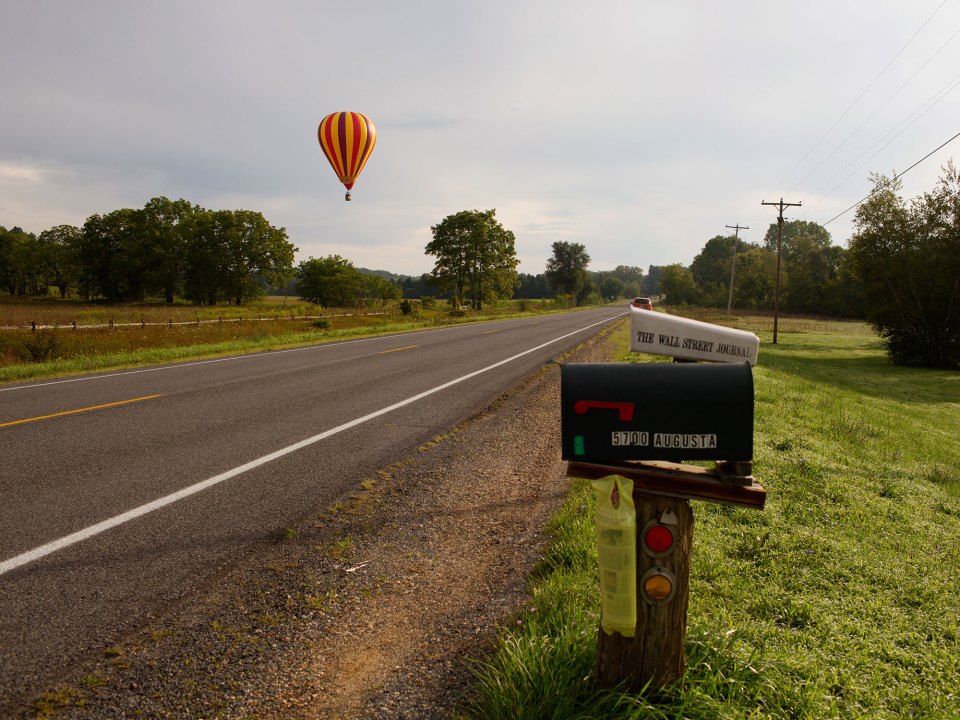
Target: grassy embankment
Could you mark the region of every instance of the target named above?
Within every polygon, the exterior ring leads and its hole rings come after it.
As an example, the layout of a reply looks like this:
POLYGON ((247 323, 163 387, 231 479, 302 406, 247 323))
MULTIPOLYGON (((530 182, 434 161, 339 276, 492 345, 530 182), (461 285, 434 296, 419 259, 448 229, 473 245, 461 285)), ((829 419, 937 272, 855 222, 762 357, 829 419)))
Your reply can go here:
MULTIPOLYGON (((593 498, 587 482, 576 482, 561 513, 550 524, 553 543, 531 580, 532 602, 512 627, 503 631, 498 651, 478 668, 479 698, 462 712, 486 720, 514 718, 960 718, 960 372, 899 368, 888 364, 882 344, 865 324, 781 320, 778 346, 771 345, 771 318, 743 318, 731 323, 757 331, 761 338, 760 362, 755 369, 755 475, 768 491, 767 508, 761 512, 696 501, 686 653, 687 673, 673 688, 640 696, 592 689, 599 607, 593 528, 593 498)), ((651 361, 657 358, 628 353, 626 329, 622 330, 620 361, 651 361)))
POLYGON ((558 311, 554 302, 533 300, 513 301, 476 312, 452 315, 448 304, 438 301, 430 308, 415 307, 410 315, 401 314, 396 302, 384 308, 366 310, 328 309, 286 298, 268 298, 262 302, 245 306, 200 307, 184 304, 169 306, 154 303, 109 305, 54 299, 27 301, 0 297, 0 326, 21 326, 15 330, 0 330, 0 382, 42 378, 314 344, 350 337, 401 332, 450 324, 558 311), (109 327, 72 329, 75 321, 79 326, 103 324, 109 327), (59 326, 31 332, 31 322, 38 326, 59 326), (302 316, 322 317, 318 319, 293 319, 302 316))

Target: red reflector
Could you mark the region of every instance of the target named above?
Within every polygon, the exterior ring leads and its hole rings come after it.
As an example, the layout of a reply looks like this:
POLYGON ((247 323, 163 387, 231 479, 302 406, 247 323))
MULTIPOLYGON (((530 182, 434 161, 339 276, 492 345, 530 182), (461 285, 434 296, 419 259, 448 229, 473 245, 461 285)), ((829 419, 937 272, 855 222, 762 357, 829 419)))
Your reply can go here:
POLYGON ((670 549, 674 541, 673 533, 670 528, 664 525, 654 525, 647 530, 644 539, 645 544, 652 552, 659 553, 663 553, 670 549))

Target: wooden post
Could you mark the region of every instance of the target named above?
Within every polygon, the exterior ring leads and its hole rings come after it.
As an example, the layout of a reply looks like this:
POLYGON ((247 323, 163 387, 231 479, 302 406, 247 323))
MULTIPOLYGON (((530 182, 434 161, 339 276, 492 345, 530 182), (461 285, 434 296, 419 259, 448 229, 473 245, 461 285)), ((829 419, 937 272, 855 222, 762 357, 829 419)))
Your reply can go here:
POLYGON ((608 635, 601 629, 599 633, 596 677, 598 686, 608 688, 626 682, 628 689, 636 692, 645 688, 659 688, 678 680, 684 672, 684 643, 687 615, 690 560, 693 530, 693 512, 687 499, 650 494, 641 490, 634 490, 637 519, 637 625, 634 637, 629 638, 616 633, 608 635), (653 557, 644 547, 643 532, 649 523, 665 518, 676 519, 674 542, 670 552, 661 557, 653 557), (646 600, 642 581, 649 571, 658 574, 663 570, 673 579, 675 589, 670 597, 659 602, 646 600))

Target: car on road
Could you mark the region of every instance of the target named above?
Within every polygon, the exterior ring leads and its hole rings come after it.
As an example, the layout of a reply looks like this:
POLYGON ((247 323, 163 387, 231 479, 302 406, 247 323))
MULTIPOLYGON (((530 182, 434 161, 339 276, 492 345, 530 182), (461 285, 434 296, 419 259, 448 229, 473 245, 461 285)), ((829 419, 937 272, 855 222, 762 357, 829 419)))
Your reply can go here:
POLYGON ((631 304, 632 307, 640 308, 650 310, 652 310, 652 303, 648 297, 635 297, 631 304))

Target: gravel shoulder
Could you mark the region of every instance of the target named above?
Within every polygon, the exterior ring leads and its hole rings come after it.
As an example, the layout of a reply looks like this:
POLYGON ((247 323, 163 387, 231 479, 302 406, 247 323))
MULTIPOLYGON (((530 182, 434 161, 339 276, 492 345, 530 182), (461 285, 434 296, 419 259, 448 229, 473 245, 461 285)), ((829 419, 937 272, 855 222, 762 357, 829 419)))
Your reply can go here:
MULTIPOLYGON (((568 486, 559 453, 559 369, 554 363, 449 432, 364 481, 347 501, 256 548, 195 597, 151 620, 151 626, 119 647, 105 648, 103 659, 82 677, 37 699, 30 716, 69 718, 232 718, 417 719, 448 718, 469 695, 473 664, 493 649, 499 632, 527 599, 527 576, 545 547, 543 527, 565 498, 568 486)), ((610 357, 609 328, 573 352, 566 360, 603 361, 610 357)))

